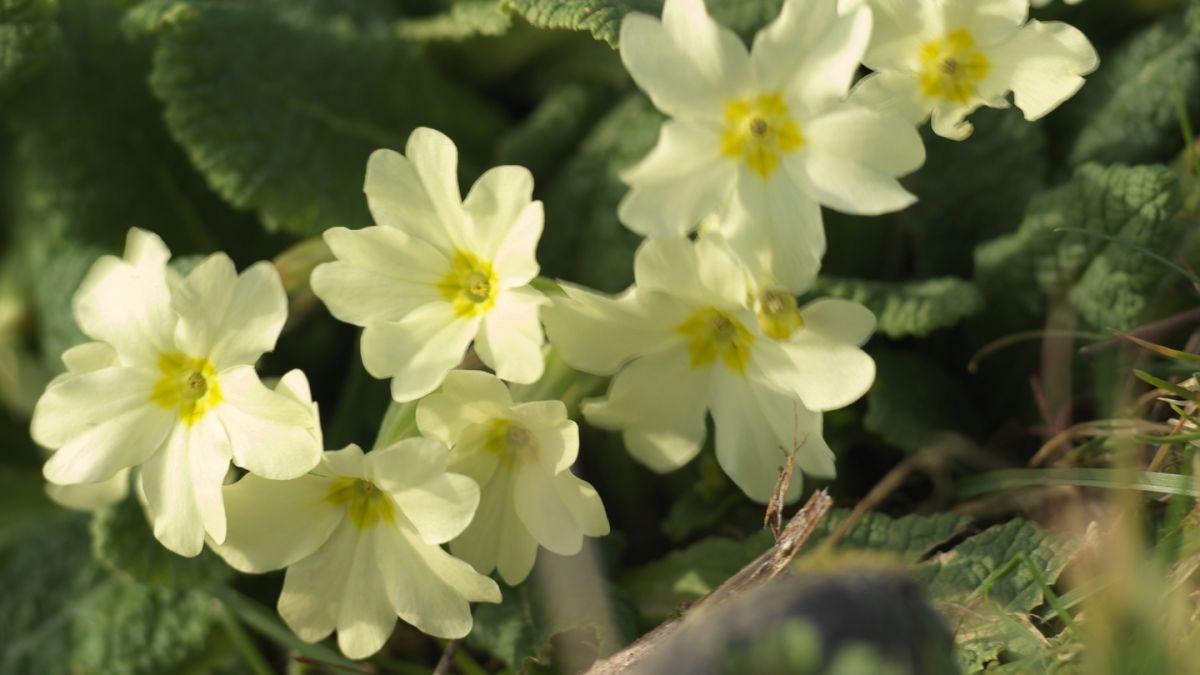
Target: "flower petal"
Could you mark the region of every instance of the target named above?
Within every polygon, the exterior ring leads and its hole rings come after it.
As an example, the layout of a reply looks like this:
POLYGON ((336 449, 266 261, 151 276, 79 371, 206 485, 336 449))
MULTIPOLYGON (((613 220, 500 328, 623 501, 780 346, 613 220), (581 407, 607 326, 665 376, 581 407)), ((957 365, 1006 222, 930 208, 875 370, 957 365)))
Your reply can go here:
POLYGON ((498 377, 507 381, 527 384, 535 382, 543 375, 545 363, 542 348, 545 338, 539 318, 539 307, 548 301, 541 293, 530 287, 502 290, 493 308, 485 315, 475 343, 476 352, 484 363, 494 370, 498 377))
POLYGON ((550 304, 541 308, 541 318, 548 338, 563 360, 573 367, 594 374, 607 375, 616 371, 621 365, 637 356, 658 350, 677 337, 671 328, 686 317, 687 308, 670 308, 674 303, 660 294, 640 293, 632 289, 616 297, 611 297, 564 283, 561 287, 566 295, 553 297, 550 304))
POLYGON ((834 341, 818 333, 801 329, 791 341, 763 345, 755 351, 755 361, 763 370, 765 379, 789 394, 799 397, 805 407, 815 411, 825 411, 844 407, 863 396, 874 381, 875 365, 870 356, 856 345, 834 341))
POLYGON ((440 393, 433 394, 421 400, 416 411, 416 421, 422 435, 438 439, 447 445, 452 445, 458 442, 463 430, 472 425, 488 422, 502 411, 512 406, 512 401, 507 387, 496 376, 480 371, 454 370, 447 374, 440 393))
POLYGON ((838 15, 834 2, 813 2, 805 0, 791 0, 784 3, 780 16, 756 35, 751 53, 751 62, 759 86, 772 90, 786 90, 789 96, 804 102, 807 109, 817 111, 826 109, 844 99, 861 61, 872 32, 871 12, 863 7, 845 15, 838 15))
POLYGON ((721 221, 719 233, 729 248, 745 266, 747 273, 761 285, 787 288, 794 293, 802 293, 811 289, 820 268, 825 246, 824 225, 820 207, 814 199, 802 198, 794 201, 792 214, 788 221, 781 222, 773 218, 761 219, 752 218, 740 207, 733 209, 729 217, 721 221))
MULTIPOLYGON (((805 174, 777 170, 766 180, 742 167, 739 174, 737 202, 721 225, 721 231, 729 237, 736 250, 749 249, 767 239, 779 258, 769 264, 771 269, 780 276, 798 282, 806 278, 811 272, 814 260, 819 261, 825 253, 826 240, 817 197, 812 192, 805 174), (794 259, 799 266, 793 268, 784 267, 783 261, 788 258, 794 259)), ((751 265, 762 265, 752 257, 751 265)))
MULTIPOLYGON (((463 209, 469 217, 468 222, 472 229, 469 240, 470 250, 487 259, 493 259, 524 211, 531 205, 534 180, 532 174, 524 166, 496 166, 484 172, 472 186, 462 204, 463 209)), ((534 247, 540 232, 540 222, 533 241, 534 247)), ((533 248, 526 248, 527 252, 532 256, 533 248)))
POLYGON ((705 412, 711 394, 711 367, 692 368, 684 350, 672 350, 636 359, 614 377, 607 395, 604 399, 586 401, 581 408, 589 423, 602 428, 623 430, 626 447, 634 457, 655 471, 662 473, 674 470, 689 462, 700 450, 706 435, 705 412))
POLYGON ((530 203, 519 213, 496 250, 493 260, 493 267, 503 288, 514 288, 529 284, 541 271, 536 256, 536 251, 544 226, 544 208, 542 202, 535 201, 530 203))
POLYGON ((319 425, 314 407, 297 400, 294 393, 282 393, 268 389, 251 366, 237 366, 218 374, 223 401, 214 411, 227 433, 231 443, 233 461, 239 466, 266 478, 286 480, 298 477, 312 470, 321 460, 322 452, 319 425))
POLYGON ((579 526, 573 518, 573 513, 564 503, 555 485, 554 476, 539 464, 527 464, 517 467, 514 473, 513 497, 517 514, 539 544, 554 553, 561 555, 575 555, 581 550, 583 536, 579 526))
POLYGON ((944 15, 944 24, 947 31, 965 28, 969 30, 978 45, 991 45, 1009 38, 1027 19, 1029 4, 1028 0, 942 0, 944 15))
POLYGON ((446 256, 436 248, 399 230, 385 227, 370 227, 359 230, 332 228, 324 232, 324 238, 337 258, 335 262, 321 264, 314 269, 311 278, 312 290, 326 305, 333 316, 341 321, 361 326, 378 321, 396 321, 417 307, 442 298, 435 285, 452 266, 446 256))
POLYGON ((364 188, 370 209, 377 224, 402 230, 448 253, 465 247, 464 217, 457 178, 457 150, 452 141, 442 133, 429 128, 417 128, 409 137, 404 156, 390 150, 378 150, 369 157, 364 188))
POLYGON ((424 543, 414 531, 401 527, 377 527, 374 531, 378 564, 383 572, 387 598, 396 614, 423 632, 438 637, 453 639, 465 636, 471 629, 473 623, 468 602, 473 601, 499 602, 501 598, 498 586, 490 579, 476 572, 469 564, 451 556, 438 546, 424 543))
POLYGON ((1020 29, 1014 38, 992 52, 997 77, 1007 81, 1014 94, 1015 102, 1029 121, 1040 119, 1076 93, 1084 84, 1083 76, 1094 71, 1099 63, 1096 51, 1081 31, 1064 23, 1031 21, 1020 29))
POLYGON ((861 304, 853 301, 835 298, 821 298, 808 303, 800 308, 805 331, 818 334, 830 340, 860 346, 866 343, 875 331, 877 324, 875 315, 867 308, 861 304))
POLYGON ((634 273, 639 291, 656 291, 684 299, 696 307, 743 308, 747 301, 748 289, 745 269, 730 251, 718 242, 703 238, 695 242, 681 239, 648 239, 641 244, 635 256, 634 273))
POLYGON ((641 89, 646 92, 656 107, 669 114, 679 117, 700 117, 719 122, 724 98, 727 94, 723 77, 716 81, 704 75, 687 50, 675 42, 663 23, 654 17, 640 13, 628 13, 622 21, 619 37, 619 54, 627 70, 641 89))
POLYGON ((46 483, 45 487, 46 493, 53 501, 67 508, 84 511, 90 511, 121 502, 125 499, 129 491, 130 469, 122 469, 107 480, 96 483, 65 485, 46 483))
POLYGON ((720 154, 720 138, 718 132, 695 125, 669 121, 664 124, 657 144, 648 156, 621 176, 631 187, 618 205, 617 215, 622 224, 638 234, 655 237, 680 237, 696 229, 705 218, 722 210, 732 196, 736 181, 736 164, 720 154))
POLYGON ((796 175, 803 173, 823 205, 851 214, 875 215, 902 209, 914 202, 917 198, 902 188, 896 178, 912 171, 923 164, 925 157, 924 147, 917 131, 899 117, 883 115, 859 106, 848 105, 835 112, 810 122, 808 126, 809 148, 799 159, 785 158, 785 166, 796 175))
POLYGON ((944 33, 942 11, 936 0, 869 0, 873 23, 869 47, 863 57, 863 64, 878 72, 899 71, 915 72, 921 67, 920 54, 921 45, 928 40, 944 33))
MULTIPOLYGON (((361 532, 357 538, 352 559, 344 583, 342 595, 337 614, 337 641, 342 653, 353 659, 363 659, 379 651, 393 632, 397 619, 388 600, 383 575, 391 571, 381 565, 376 543, 379 539, 370 532, 361 532)), ((374 530, 385 529, 377 526, 374 530)))
POLYGON ((512 498, 512 472, 506 468, 495 473, 493 479, 482 487, 480 506, 475 517, 465 531, 450 543, 451 553, 472 565, 481 574, 488 574, 494 569, 498 570, 504 581, 510 585, 517 585, 527 577, 535 562, 538 545, 515 511, 512 498))
POLYGON ((225 517, 221 495, 221 487, 229 466, 230 457, 228 443, 215 420, 207 416, 192 427, 183 423, 176 424, 165 447, 144 464, 140 473, 141 487, 156 538, 170 550, 187 557, 195 556, 202 550, 206 531, 219 543, 225 537, 225 517))
POLYGON ((270 480, 248 473, 236 483, 222 488, 228 520, 226 539, 220 544, 214 545, 214 549, 231 566, 242 572, 261 573, 287 567, 314 554, 330 537, 345 515, 345 510, 325 501, 332 483, 331 479, 308 475, 287 481, 270 480))
POLYGON ((100 342, 88 342, 70 348, 63 353, 61 358, 68 372, 74 374, 89 372, 112 366, 119 365, 117 352, 110 345, 100 342))
POLYGON ((316 642, 328 636, 337 627, 339 610, 343 600, 347 580, 352 571, 358 541, 361 531, 346 519, 341 522, 326 541, 315 553, 288 566, 277 605, 279 614, 295 634, 307 642, 316 642))
POLYGON ((393 378, 391 388, 393 398, 400 402, 417 399, 431 392, 441 384, 447 372, 459 364, 478 329, 480 322, 477 317, 458 317, 449 302, 433 302, 418 308, 397 322, 372 324, 364 329, 361 341, 361 351, 364 365, 369 373, 376 378, 393 378))
POLYGON ((402 490, 389 489, 389 493, 426 543, 439 544, 447 542, 460 534, 471 522, 479 503, 479 486, 470 478, 456 474, 442 474, 424 482, 420 485, 402 490))
POLYGON ((897 116, 914 125, 918 125, 928 119, 933 108, 933 100, 921 94, 919 77, 916 73, 893 71, 883 71, 869 74, 857 82, 851 92, 848 100, 851 104, 874 110, 883 114, 897 116))
MULTIPOLYGON (((750 78, 749 55, 743 42, 734 32, 716 22, 709 16, 703 0, 665 0, 662 13, 662 23, 669 37, 680 50, 684 52, 699 76, 708 82, 714 90, 723 94, 737 93, 750 78)), ((676 72, 676 78, 684 74, 676 72)))
POLYGON ((578 426, 568 418, 568 411, 562 401, 556 400, 527 402, 514 406, 511 410, 512 417, 533 435, 537 451, 537 462, 552 474, 556 474, 566 470, 574 464, 578 454, 578 426))

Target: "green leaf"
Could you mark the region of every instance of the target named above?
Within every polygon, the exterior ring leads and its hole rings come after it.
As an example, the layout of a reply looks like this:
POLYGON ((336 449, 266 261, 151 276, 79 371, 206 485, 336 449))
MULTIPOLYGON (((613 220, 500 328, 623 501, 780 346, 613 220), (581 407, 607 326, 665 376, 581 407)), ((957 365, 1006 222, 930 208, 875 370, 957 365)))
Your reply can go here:
POLYGON ((1127 329, 1136 324, 1150 298, 1165 278, 1160 262, 1125 244, 1133 244, 1165 256, 1173 252, 1184 230, 1172 220, 1180 205, 1180 188, 1175 174, 1160 166, 1129 167, 1088 164, 1077 169, 1070 183, 1037 194, 1017 232, 980 245, 975 252, 977 280, 986 293, 1040 314, 1047 296, 1066 296, 1087 324, 1100 328, 1127 329), (1060 228, 1077 229, 1122 240, 1119 242, 1069 231, 1060 228))
POLYGON ((221 559, 206 548, 199 556, 189 558, 180 556, 168 550, 157 541, 137 499, 129 498, 120 503, 95 512, 91 524, 92 545, 94 557, 109 569, 127 574, 134 579, 145 584, 171 589, 197 589, 213 585, 232 576, 232 571, 221 559))
POLYGON ((64 370, 60 355, 68 349, 87 340, 76 324, 72 308, 72 300, 79 285, 101 252, 95 248, 60 245, 56 252, 44 265, 34 289, 34 303, 43 362, 53 372, 58 373, 64 370))
POLYGON ((953 277, 948 277, 902 282, 891 282, 833 277, 820 277, 814 291, 818 295, 826 295, 848 299, 865 304, 878 318, 878 330, 889 337, 923 336, 938 329, 950 327, 983 309, 983 296, 972 282, 953 277))
MULTIPOLYGON (((896 518, 877 512, 867 512, 839 541, 835 548, 843 550, 860 550, 890 553, 907 562, 918 562, 932 550, 964 531, 971 522, 970 518, 952 513, 941 513, 929 515, 911 514, 896 518)), ((835 509, 827 514, 808 541, 804 550, 810 551, 823 542, 852 512, 847 509, 835 509)))
POLYGON ((1015 519, 968 539, 958 546, 918 566, 915 573, 935 601, 957 627, 956 634, 960 663, 967 672, 977 672, 1004 651, 1018 657, 1043 648, 1041 642, 1013 628, 1028 622, 1028 614, 1046 600, 1041 582, 1054 584, 1069 558, 1069 552, 1049 535, 1027 521, 1015 519), (1042 577, 1040 582, 1031 567, 1042 577))
POLYGON ((236 207, 257 211, 269 229, 313 236, 332 226, 360 227, 371 222, 361 188, 368 155, 377 148, 403 149, 409 132, 418 125, 432 126, 448 134, 461 149, 464 175, 479 170, 478 159, 504 123, 493 109, 473 95, 441 80, 418 46, 395 37, 385 24, 325 11, 322 3, 224 3, 196 0, 169 14, 155 56, 150 86, 165 105, 167 126, 214 189, 236 207))
POLYGON ((432 16, 403 19, 398 22, 396 28, 397 34, 406 39, 421 41, 458 41, 477 36, 497 36, 505 34, 511 26, 512 20, 510 15, 501 4, 499 0, 463 0, 452 3, 448 9, 432 16))
POLYGON ((863 422, 865 427, 906 452, 915 452, 926 447, 945 430, 971 434, 978 426, 978 414, 971 405, 971 396, 962 382, 954 377, 937 362, 913 353, 876 349, 870 352, 876 363, 876 380, 868 394, 869 408, 863 422))
POLYGON ((52 50, 58 37, 57 28, 54 21, 58 3, 54 0, 0 0, 0 90, 10 90, 34 74, 52 50))
MULTIPOLYGON (((659 16, 662 5, 661 0, 507 0, 508 4, 534 26, 544 28, 589 31, 596 39, 605 41, 616 48, 621 21, 632 10, 659 16)), ((779 12, 783 0, 711 0, 707 3, 709 11, 716 20, 745 36, 752 33, 772 20, 779 12)))
POLYGON ((631 607, 619 589, 608 585, 592 570, 581 569, 578 564, 587 558, 565 558, 541 551, 533 574, 516 588, 503 587, 504 600, 499 604, 480 604, 475 611, 474 626, 466 641, 472 648, 487 651, 520 673, 541 672, 554 665, 554 658, 565 654, 582 660, 579 667, 591 662, 584 656, 606 656, 633 639, 634 633, 634 615, 631 607), (552 639, 558 648, 551 650, 552 639), (564 647, 563 640, 571 643, 564 647))
POLYGON ((539 248, 539 257, 546 273, 609 292, 619 291, 631 283, 633 254, 642 239, 618 222, 615 209, 627 189, 617 173, 642 158, 656 142, 662 118, 643 96, 635 94, 625 98, 603 117, 582 143, 579 150, 549 185, 545 198, 548 222, 557 224, 555 228, 547 228, 539 248))
POLYGON ((1195 119, 1200 111, 1200 11, 1194 7, 1186 11, 1170 15, 1137 33, 1112 54, 1105 56, 1100 67, 1064 112, 1085 121, 1070 151, 1070 162, 1141 163, 1167 160, 1184 145, 1178 114, 1178 101, 1183 100, 1189 119, 1195 119))
POLYGON ((591 129, 599 114, 608 110, 602 104, 610 100, 613 93, 606 88, 589 86, 572 82, 555 87, 548 92, 526 118, 498 139, 494 156, 496 164, 515 164, 527 167, 537 176, 549 177, 564 155, 572 150, 591 129))
POLYGON ((895 215, 897 223, 913 232, 913 251, 917 274, 921 277, 950 274, 969 277, 972 271, 974 247, 980 242, 1008 233, 1019 223, 1032 196, 1045 186, 1048 169, 1046 135, 1042 125, 1028 123, 1017 109, 1000 110, 984 108, 971 115, 976 132, 965 141, 955 141, 935 136, 927 126, 923 130, 927 153, 926 163, 906 181, 907 187, 919 198, 915 204, 895 215))
POLYGON ((0 465, 0 551, 4 548, 10 540, 24 531, 24 526, 33 519, 60 510, 47 497, 44 489, 45 483, 40 472, 36 469, 20 468, 0 465))

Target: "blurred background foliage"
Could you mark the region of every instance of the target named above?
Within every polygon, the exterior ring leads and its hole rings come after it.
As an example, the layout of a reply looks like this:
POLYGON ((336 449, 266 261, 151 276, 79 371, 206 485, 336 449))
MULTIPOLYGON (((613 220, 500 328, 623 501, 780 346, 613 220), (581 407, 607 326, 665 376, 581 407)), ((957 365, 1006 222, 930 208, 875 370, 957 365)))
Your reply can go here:
MULTIPOLYGON (((128 227, 161 233, 184 270, 210 251, 226 250, 239 265, 274 258, 289 290, 293 314, 277 349, 261 366, 267 376, 300 366, 314 383, 329 447, 371 442, 388 403, 387 387, 362 371, 353 328, 333 321, 307 289, 307 272, 327 254, 316 237, 328 227, 370 224, 361 186, 366 157, 377 147, 401 148, 414 126, 433 126, 457 141, 463 185, 495 163, 523 164, 533 171, 548 220, 539 253, 544 275, 616 292, 629 284, 636 237, 619 225, 614 210, 625 189, 616 174, 652 147, 662 118, 628 79, 612 46, 622 17, 630 10, 658 12, 654 0, 0 0, 0 638, 0 673, 430 672, 445 646, 402 626, 381 656, 351 665, 328 647, 297 642, 272 613, 280 576, 236 577, 210 554, 184 561, 156 545, 134 501, 91 515, 66 512, 46 500, 27 416, 65 348, 82 340, 68 310, 73 291, 97 255, 119 252, 128 227)), ((742 633, 720 633, 725 656, 707 662, 714 672, 768 673, 1043 672, 1198 672, 1193 573, 1198 567, 1189 438, 1147 391, 1174 394, 1194 410, 1194 389, 1145 384, 1131 375, 1135 364, 1166 385, 1188 380, 1196 365, 1121 344, 1114 330, 1195 352, 1196 300, 1196 128, 1200 121, 1200 6, 1179 0, 1089 0, 1035 12, 1078 25, 1099 47, 1103 63, 1079 95, 1040 123, 1025 123, 1017 110, 982 110, 972 139, 957 144, 924 132, 929 161, 905 182, 921 199, 907 211, 872 219, 826 213, 829 250, 815 293, 858 299, 879 315, 879 333, 867 347, 879 364, 877 383, 863 402, 825 416, 840 475, 827 486, 838 504, 796 561, 798 588, 779 590, 775 615, 750 604, 742 633)), ((476 630, 452 657, 458 672, 578 670, 680 612, 772 545, 761 511, 729 483, 709 450, 680 472, 658 477, 632 461, 615 435, 584 429, 580 471, 598 487, 615 532, 575 560, 542 554, 534 577, 498 605, 478 607, 476 630)), ((747 38, 776 14, 781 0, 709 0, 712 14, 747 38)), ((572 399, 604 384, 554 368, 541 393, 572 399)))

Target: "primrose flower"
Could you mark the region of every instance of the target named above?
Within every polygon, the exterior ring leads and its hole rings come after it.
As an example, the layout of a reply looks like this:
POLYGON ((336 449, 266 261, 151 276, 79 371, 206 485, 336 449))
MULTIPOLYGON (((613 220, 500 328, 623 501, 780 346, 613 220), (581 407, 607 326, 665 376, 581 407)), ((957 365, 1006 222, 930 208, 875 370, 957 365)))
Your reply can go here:
POLYGON ((958 141, 970 136, 974 127, 964 118, 981 106, 1008 108, 1007 94, 1012 91, 1015 103, 1027 120, 1038 120, 1074 94, 1084 83, 1084 76, 1097 68, 1098 55, 1085 36, 1077 29, 1062 22, 1027 21, 1030 0, 851 0, 869 5, 875 16, 875 30, 863 62, 875 72, 856 84, 850 100, 902 116, 916 125, 931 117, 934 133, 958 141))
POLYGON ((544 366, 541 351, 544 339, 537 313, 545 298, 528 284, 540 271, 534 253, 543 228, 542 202, 531 200, 533 181, 528 169, 515 166, 492 167, 475 182, 465 200, 461 199, 457 178, 457 150, 451 140, 435 130, 420 127, 409 136, 405 156, 389 150, 377 150, 369 159, 364 190, 377 225, 356 231, 335 227, 323 235, 338 261, 318 266, 312 276, 312 288, 337 319, 363 327, 361 351, 365 368, 376 378, 392 377, 392 394, 396 401, 414 400, 436 389, 450 369, 459 364, 472 340, 480 359, 505 380, 527 383, 539 380, 544 366))
MULTIPOLYGON (((673 470, 692 460, 704 443, 706 412, 711 413, 715 426, 717 459, 725 471, 752 499, 767 502, 786 456, 794 451, 798 469, 817 477, 834 476, 833 454, 822 438, 820 412, 846 406, 866 392, 874 378, 874 363, 860 348, 874 329, 874 317, 862 306, 842 300, 820 300, 798 308, 794 297, 776 287, 755 288, 734 256, 718 241, 703 237, 700 241, 648 239, 635 255, 635 285, 615 299, 567 285, 564 296, 542 311, 549 339, 567 364, 590 373, 615 374, 606 398, 584 402, 583 413, 596 426, 623 430, 626 445, 634 457, 659 473, 673 470)), ((799 495, 799 481, 793 481, 788 498, 799 495)))
POLYGON ((422 434, 445 442, 454 449, 449 470, 472 477, 481 487, 480 507, 469 527, 450 544, 451 551, 485 574, 496 568, 510 586, 522 582, 533 568, 539 544, 558 555, 575 555, 581 550, 584 536, 599 537, 610 532, 603 504, 593 487, 570 471, 578 455, 578 426, 568 418, 566 408, 561 401, 539 401, 514 404, 505 384, 487 372, 456 370, 448 374, 441 391, 422 400, 415 415, 422 434))
POLYGON ((835 0, 786 0, 777 19, 758 33, 749 53, 736 34, 712 21, 701 0, 666 0, 661 20, 635 12, 624 17, 620 33, 620 56, 635 81, 668 117, 652 152, 622 176, 631 189, 619 205, 618 216, 625 225, 639 234, 660 238, 684 236, 713 212, 732 227, 729 211, 740 208, 749 213, 748 228, 721 230, 738 252, 770 250, 777 276, 795 290, 808 285, 826 247, 820 205, 855 214, 878 214, 902 209, 916 200, 896 179, 918 168, 924 161, 924 148, 917 132, 903 119, 843 103, 871 33, 871 13, 863 8, 839 16, 835 0))
POLYGON ((227 540, 213 548, 236 570, 255 573, 287 568, 277 610, 298 637, 313 643, 337 630, 339 647, 350 658, 364 658, 381 649, 399 617, 427 634, 445 638, 463 638, 472 628, 470 601, 500 602, 502 596, 496 583, 438 546, 463 532, 479 505, 479 487, 468 477, 446 472, 451 453, 437 440, 409 438, 365 455, 356 445, 324 453, 324 460, 311 474, 287 481, 273 481, 249 474, 224 490, 230 521, 227 540))
MULTIPOLYGON (((182 555, 194 556, 202 549, 206 532, 216 542, 224 539, 227 525, 220 490, 231 462, 252 472, 275 478, 291 478, 306 473, 320 458, 319 428, 314 406, 300 402, 291 393, 270 390, 261 383, 253 366, 258 358, 273 347, 286 318, 286 299, 277 273, 269 263, 257 263, 239 276, 226 254, 211 255, 182 280, 165 266, 170 254, 158 236, 138 229, 130 229, 124 259, 105 255, 93 266, 74 297, 73 312, 82 331, 94 340, 63 353, 68 372, 50 383, 34 409, 31 430, 36 442, 55 451, 44 466, 45 477, 55 485, 96 485, 99 499, 117 497, 123 471, 136 467, 155 535, 165 546, 182 555)), ((285 377, 281 388, 308 390, 304 375, 297 370, 285 377)))

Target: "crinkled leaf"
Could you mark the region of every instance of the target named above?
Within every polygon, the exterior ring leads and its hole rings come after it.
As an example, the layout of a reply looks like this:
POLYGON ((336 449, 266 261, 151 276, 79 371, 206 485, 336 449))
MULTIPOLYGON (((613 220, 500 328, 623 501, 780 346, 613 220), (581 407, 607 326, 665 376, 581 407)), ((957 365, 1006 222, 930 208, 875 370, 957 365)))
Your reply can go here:
POLYGON ((875 382, 868 394, 868 411, 863 421, 865 427, 906 452, 920 451, 945 431, 972 433, 978 424, 978 416, 966 387, 937 362, 913 353, 876 349, 871 352, 877 367, 875 382))
POLYGON ((1027 565, 1018 562, 1022 557, 1038 570, 1047 584, 1054 584, 1069 559, 1069 550, 1030 522, 1014 519, 968 539, 954 549, 940 554, 917 567, 915 574, 925 585, 931 597, 958 627, 956 634, 960 665, 968 672, 977 672, 1002 651, 1018 656, 1041 648, 1041 639, 1033 637, 1032 625, 1022 636, 1021 624, 1029 625, 1029 613, 1045 601, 1043 589, 1027 565))
POLYGON ((662 118, 641 95, 632 95, 625 98, 606 114, 584 140, 579 150, 552 181, 545 194, 547 221, 556 225, 547 229, 538 250, 545 274, 564 278, 610 292, 621 290, 631 282, 633 253, 642 239, 618 222, 615 209, 627 189, 617 173, 639 160, 651 149, 657 137, 662 118))
POLYGON ((0 0, 0 90, 11 89, 36 72, 37 68, 44 63, 58 36, 54 18, 57 10, 57 2, 53 0, 0 0))
POLYGON ((954 141, 935 136, 927 126, 923 131, 927 152, 926 163, 906 181, 906 186, 919 197, 917 203, 895 215, 895 219, 913 233, 914 262, 918 276, 951 274, 969 277, 972 270, 974 248, 978 243, 1012 231, 1020 222, 1030 198, 1045 185, 1048 167, 1045 131, 1041 125, 1027 123, 1017 109, 998 110, 985 108, 971 115, 976 132, 965 141, 954 141))
POLYGON ((1100 67, 1066 111, 1084 121, 1070 152, 1071 162, 1141 163, 1167 160, 1183 146, 1178 110, 1181 102, 1192 120, 1200 111, 1200 8, 1193 7, 1188 10, 1167 16, 1136 34, 1111 55, 1105 57, 1100 67))
POLYGON ((481 151, 503 126, 498 114, 479 98, 442 80, 417 46, 395 37, 385 24, 331 12, 321 3, 221 3, 198 0, 170 13, 155 56, 150 86, 165 105, 167 126, 215 190, 236 207, 258 211, 268 228, 311 236, 333 226, 363 226, 370 222, 361 187, 368 155, 377 148, 403 149, 409 133, 415 126, 428 125, 446 133, 461 147, 466 175, 476 170, 481 151))
POLYGON ((552 170, 565 154, 574 148, 591 128, 599 111, 606 110, 601 104, 611 99, 611 92, 604 88, 574 83, 569 83, 554 88, 543 97, 525 120, 515 126, 497 140, 494 158, 496 164, 516 164, 529 168, 536 176, 550 178, 552 170))
POLYGON ((453 3, 445 10, 431 16, 403 19, 398 22, 396 29, 399 35, 407 39, 422 41, 457 41, 476 36, 495 36, 502 35, 508 31, 512 22, 511 16, 501 4, 499 0, 463 0, 453 3))
POLYGON ((975 253, 977 281, 986 293, 1019 305, 1036 314, 1042 311, 1046 296, 1066 295, 1083 320, 1098 328, 1127 329, 1135 325, 1152 295, 1166 275, 1160 262, 1129 245, 1139 246, 1160 255, 1170 256, 1185 230, 1172 220, 1180 205, 1179 181, 1169 169, 1159 166, 1128 167, 1088 164, 1079 168, 1070 182, 1035 196, 1018 231, 981 245, 975 253), (1120 240, 1116 241, 1058 228, 1072 228, 1120 240))
POLYGON ((587 565, 588 555, 566 559, 540 550, 538 563, 530 577, 515 588, 504 587, 501 604, 480 604, 475 610, 473 630, 466 639, 470 647, 491 653, 519 673, 543 672, 552 666, 555 656, 566 654, 583 659, 583 667, 589 662, 583 656, 606 656, 633 639, 635 629, 633 609, 620 590, 604 582, 587 565), (551 640, 561 647, 566 640, 571 644, 560 650, 551 651, 551 640))
POLYGON ((232 575, 230 568, 207 548, 198 556, 189 558, 180 556, 163 547, 155 538, 137 499, 129 498, 120 503, 98 511, 93 516, 91 524, 92 545, 94 557, 110 570, 124 573, 141 583, 169 589, 200 589, 228 578, 232 575))
POLYGON ((60 355, 68 349, 87 340, 76 324, 72 308, 72 299, 76 290, 90 268, 103 251, 93 248, 64 245, 58 246, 41 269, 33 297, 43 362, 53 372, 61 372, 64 368, 60 355))
MULTIPOLYGON (((713 590, 772 546, 774 541, 769 531, 763 530, 741 541, 720 537, 711 537, 630 571, 620 581, 622 587, 635 600, 642 615, 650 621, 659 622, 675 614, 687 603, 694 601, 713 590)), ((870 511, 838 541, 836 548, 842 550, 861 550, 888 553, 910 562, 914 562, 964 529, 971 519, 956 514, 912 515, 896 518, 870 511)), ((812 551, 836 529, 849 514, 848 509, 830 511, 819 524, 802 551, 812 551)))
POLYGON ((202 650, 212 625, 214 606, 210 597, 198 591, 174 591, 144 586, 124 576, 110 573, 91 559, 86 519, 78 514, 61 512, 30 524, 0 555, 0 634, 4 636, 4 649, 0 649, 0 675, 99 673, 119 675, 156 675, 178 668, 202 650))
POLYGON ((983 296, 973 282, 953 277, 948 277, 902 282, 889 282, 824 276, 818 279, 814 293, 853 300, 867 306, 878 318, 878 330, 889 337, 923 336, 938 329, 952 326, 983 309, 983 296))
MULTIPOLYGON (((589 31, 596 39, 605 41, 616 48, 621 21, 631 10, 658 16, 661 12, 662 0, 507 0, 508 4, 534 26, 545 28, 589 31)), ((711 0, 707 3, 709 11, 716 20, 745 35, 750 34, 777 16, 783 0, 711 0)))

